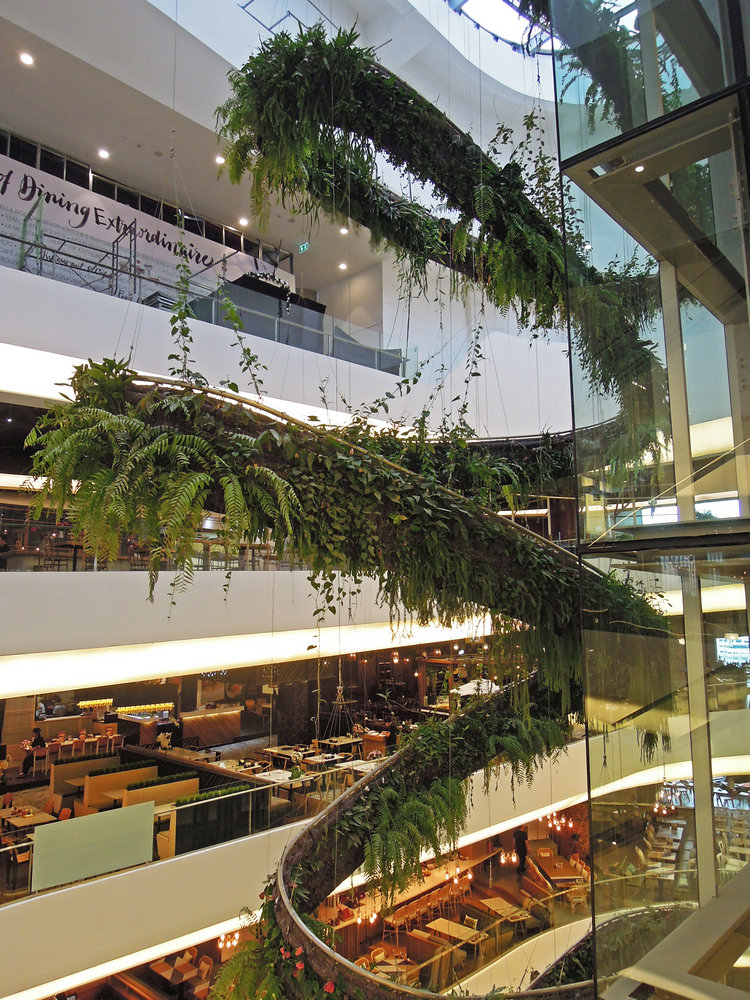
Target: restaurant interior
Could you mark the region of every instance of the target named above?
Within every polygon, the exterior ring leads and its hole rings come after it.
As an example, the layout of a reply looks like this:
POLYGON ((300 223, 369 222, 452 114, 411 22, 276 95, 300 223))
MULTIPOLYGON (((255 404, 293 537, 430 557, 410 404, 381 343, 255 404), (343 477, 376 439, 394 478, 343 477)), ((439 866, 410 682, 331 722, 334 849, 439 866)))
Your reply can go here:
MULTIPOLYGON (((329 660, 308 660, 84 689, 43 692, 28 700, 27 739, 3 744, 1 903, 143 863, 154 863, 274 827, 307 821, 384 763, 409 728, 428 717, 444 718, 468 699, 496 690, 488 643, 480 636, 436 647, 399 647, 329 660), (41 735, 45 746, 31 746, 31 735, 41 735)), ((479 974, 497 960, 524 955, 543 930, 588 923, 593 890, 600 905, 613 910, 646 899, 689 902, 695 891, 695 841, 691 780, 664 781, 586 800, 583 786, 578 800, 557 812, 529 816, 524 823, 528 853, 523 872, 514 820, 499 830, 466 836, 438 857, 424 857, 421 876, 391 901, 383 900, 358 873, 319 906, 316 916, 333 928, 338 953, 345 959, 391 981, 440 993, 479 974)), ((254 933, 252 922, 91 984, 91 997, 201 997, 238 941, 254 933)), ((717 782, 717 811, 724 810, 726 855, 742 866, 750 849, 749 780, 717 782)), ((567 753, 583 752, 583 728, 572 720, 567 753)), ((542 799, 554 800, 551 786, 542 799)))

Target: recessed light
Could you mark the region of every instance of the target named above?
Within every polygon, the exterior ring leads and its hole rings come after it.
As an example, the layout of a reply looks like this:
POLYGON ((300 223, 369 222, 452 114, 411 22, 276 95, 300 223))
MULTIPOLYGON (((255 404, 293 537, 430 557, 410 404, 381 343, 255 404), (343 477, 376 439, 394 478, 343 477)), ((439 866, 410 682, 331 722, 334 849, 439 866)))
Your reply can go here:
POLYGON ((215 156, 215 162, 219 165, 223 165, 225 162, 225 158, 221 155, 220 154, 215 156))
POLYGON ((103 159, 108 159, 110 155, 109 151, 101 147, 98 151, 98 156, 103 159))
POLYGON ((340 229, 340 234, 345 236, 349 233, 348 227, 344 226, 343 225, 340 229))
POLYGON ((338 266, 341 271, 342 269, 342 271, 347 269, 347 265, 345 262, 341 262, 338 266))
POLYGON ((240 226, 247 226, 249 220, 245 217, 240 217, 238 221, 240 226))
POLYGON ((26 52, 22 52, 19 57, 21 62, 26 66, 30 66, 34 64, 34 58, 31 54, 26 52))
POLYGON ((638 164, 634 169, 636 173, 640 173, 644 171, 646 167, 642 164, 638 164))

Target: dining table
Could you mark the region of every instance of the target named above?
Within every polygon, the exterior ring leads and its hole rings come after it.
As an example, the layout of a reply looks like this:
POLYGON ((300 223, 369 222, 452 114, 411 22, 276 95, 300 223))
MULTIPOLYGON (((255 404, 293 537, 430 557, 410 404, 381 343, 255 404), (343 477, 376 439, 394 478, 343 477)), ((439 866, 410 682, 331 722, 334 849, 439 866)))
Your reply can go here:
POLYGON ((440 917, 426 924, 426 928, 448 939, 462 943, 482 945, 487 939, 488 935, 485 933, 443 917, 440 917))
POLYGON ((385 758, 381 758, 370 760, 346 760, 335 764, 336 767, 342 770, 353 772, 356 775, 363 776, 368 774, 376 768, 381 765, 385 758))
POLYGON ((64 783, 76 789, 76 791, 80 791, 84 787, 86 780, 87 775, 78 776, 64 779, 64 783))
POLYGON ((565 859, 559 855, 545 856, 536 855, 533 859, 545 878, 553 888, 562 888, 584 882, 584 876, 565 859))
POLYGON ((55 553, 70 553, 72 556, 72 571, 76 572, 78 563, 78 554, 83 551, 84 547, 82 542, 70 540, 60 540, 53 543, 53 548, 55 553))
POLYGON ((322 748, 327 748, 330 752, 334 752, 338 750, 344 750, 351 752, 362 744, 362 737, 353 735, 340 736, 318 739, 318 745, 322 748))
POLYGON ((26 829, 52 822, 56 822, 58 818, 40 810, 35 810, 29 815, 10 815, 4 819, 5 824, 16 829, 26 829))
POLYGON ((178 986, 178 995, 180 998, 184 997, 186 983, 198 977, 199 971, 197 967, 189 962, 181 963, 177 957, 175 960, 165 960, 163 964, 164 968, 159 970, 158 973, 163 980, 170 986, 178 986))
POLYGON ((330 753, 328 754, 321 754, 309 756, 305 758, 305 764, 314 766, 316 770, 321 770, 334 767, 344 759, 345 755, 341 754, 330 753))
POLYGON ((519 922, 528 920, 530 915, 526 910, 510 902, 503 897, 493 897, 483 898, 477 901, 480 905, 505 920, 512 922, 519 922))

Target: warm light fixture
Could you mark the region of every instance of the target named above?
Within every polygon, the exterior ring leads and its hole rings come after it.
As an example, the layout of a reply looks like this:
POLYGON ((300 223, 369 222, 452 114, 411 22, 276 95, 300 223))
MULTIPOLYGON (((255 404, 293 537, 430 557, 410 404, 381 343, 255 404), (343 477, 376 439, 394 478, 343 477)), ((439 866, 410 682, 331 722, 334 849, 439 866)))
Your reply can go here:
POLYGON ((339 231, 341 235, 347 235, 349 231, 347 226, 342 226, 339 231))
POLYGON ((553 812, 547 814, 543 817, 539 816, 539 822, 545 822, 549 829, 559 833, 564 829, 572 829, 573 825, 573 821, 567 817, 562 813, 553 812))
POLYGON ((342 271, 347 269, 347 265, 345 262, 341 262, 338 266, 341 271, 342 269, 342 271))
POLYGON ((637 173, 641 173, 645 171, 645 166, 642 164, 638 164, 640 165, 635 166, 634 171, 637 173))
POLYGON ((238 221, 240 226, 244 226, 243 227, 248 225, 248 219, 245 217, 240 217, 238 221))
POLYGON ((26 66, 30 66, 34 64, 34 57, 30 53, 26 52, 22 52, 19 57, 21 62, 26 66))
POLYGON ((225 162, 225 157, 219 154, 215 156, 215 162, 219 165, 223 165, 225 162))
POLYGON ((98 151, 98 156, 103 159, 107 159, 111 156, 108 150, 104 148, 100 148, 98 151))

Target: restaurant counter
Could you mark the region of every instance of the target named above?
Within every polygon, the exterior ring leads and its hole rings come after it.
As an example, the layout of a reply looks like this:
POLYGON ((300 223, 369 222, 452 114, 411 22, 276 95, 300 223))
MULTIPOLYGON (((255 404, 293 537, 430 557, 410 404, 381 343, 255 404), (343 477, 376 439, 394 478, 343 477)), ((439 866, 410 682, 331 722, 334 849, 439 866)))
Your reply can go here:
POLYGON ((181 714, 183 740, 197 737, 201 746, 208 746, 229 743, 241 736, 241 719, 242 707, 237 705, 210 709, 203 709, 181 714))
POLYGON ((65 732, 69 737, 77 738, 80 731, 84 730, 91 733, 93 717, 90 713, 72 716, 50 716, 34 722, 33 726, 39 728, 46 742, 56 738, 60 732, 65 732))
POLYGON ((373 733, 365 731, 362 737, 362 758, 367 759, 370 753, 378 752, 384 756, 388 756, 387 751, 388 735, 384 733, 373 733))
POLYGON ((153 716, 118 714, 118 722, 114 730, 123 734, 125 743, 146 746, 157 742, 157 737, 162 730, 170 732, 174 730, 174 720, 153 716))

